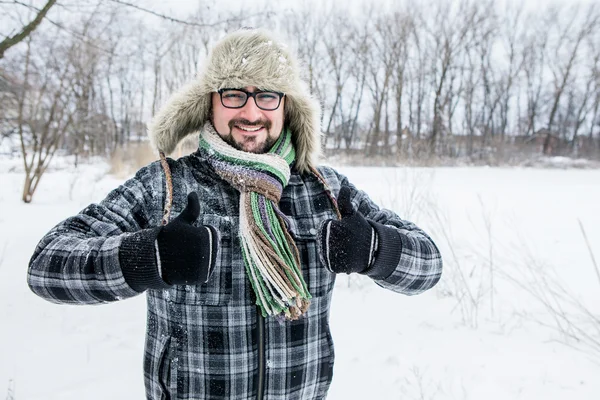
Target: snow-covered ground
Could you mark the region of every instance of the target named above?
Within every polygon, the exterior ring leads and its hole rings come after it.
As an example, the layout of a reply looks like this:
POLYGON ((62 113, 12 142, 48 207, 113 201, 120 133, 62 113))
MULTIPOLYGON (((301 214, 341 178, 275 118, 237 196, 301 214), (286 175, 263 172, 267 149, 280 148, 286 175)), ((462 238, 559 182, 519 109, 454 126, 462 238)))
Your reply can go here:
MULTIPOLYGON (((600 399, 600 284, 580 226, 580 220, 596 258, 600 263, 600 170, 500 168, 344 168, 339 169, 378 203, 393 209, 431 233, 444 254, 445 268, 442 282, 433 290, 420 296, 406 297, 381 289, 366 279, 340 277, 335 291, 331 322, 337 357, 329 399, 487 399, 600 399), (559 322, 581 341, 569 340, 555 329, 559 322), (559 311, 555 314, 544 303, 559 311)), ((19 160, 0 157, 0 398, 6 398, 10 390, 16 400, 142 399, 143 395, 142 360, 145 323, 145 296, 102 306, 57 306, 33 296, 26 284, 27 263, 39 239, 55 224, 101 198, 121 181, 106 174, 106 164, 81 164, 75 172, 56 167, 45 175, 31 205, 20 202, 23 176, 19 160)), ((57 159, 57 166, 69 164, 57 159)))

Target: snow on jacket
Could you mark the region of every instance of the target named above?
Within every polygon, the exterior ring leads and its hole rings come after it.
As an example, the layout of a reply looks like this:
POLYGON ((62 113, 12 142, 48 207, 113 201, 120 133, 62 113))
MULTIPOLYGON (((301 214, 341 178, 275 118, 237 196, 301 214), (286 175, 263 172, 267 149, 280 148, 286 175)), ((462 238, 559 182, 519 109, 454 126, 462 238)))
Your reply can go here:
MULTIPOLYGON (((176 286, 147 290, 147 328, 144 363, 146 393, 148 399, 257 399, 259 380, 264 379, 263 398, 267 400, 301 400, 325 398, 332 378, 334 350, 328 322, 332 291, 336 277, 321 264, 316 239, 321 222, 337 218, 322 183, 312 174, 301 174, 293 168, 289 184, 284 190, 279 207, 289 218, 289 230, 299 250, 302 272, 312 295, 311 305, 305 318, 281 324, 274 319, 259 317, 245 270, 238 240, 239 193, 215 174, 200 151, 175 161, 169 159, 174 189, 172 219, 186 207, 187 193, 198 192, 201 213, 194 225, 212 225, 220 232, 220 248, 214 272, 207 284, 198 286, 176 286)), ((157 269, 155 241, 162 217, 165 199, 165 176, 159 163, 155 162, 141 169, 135 176, 113 191, 101 203, 90 205, 78 214, 57 225, 40 241, 30 262, 27 282, 36 294, 52 302, 72 304, 96 304, 125 299, 140 294, 124 279, 139 269, 157 269), (136 255, 125 263, 119 256, 120 249, 136 255)), ((391 273, 375 278, 375 282, 385 288, 408 295, 417 294, 434 286, 440 278, 442 265, 440 254, 432 240, 415 225, 374 204, 365 193, 356 189, 345 177, 328 167, 318 167, 335 197, 343 184, 352 187, 352 203, 365 217, 397 229, 402 244, 399 264, 388 268, 391 273)))

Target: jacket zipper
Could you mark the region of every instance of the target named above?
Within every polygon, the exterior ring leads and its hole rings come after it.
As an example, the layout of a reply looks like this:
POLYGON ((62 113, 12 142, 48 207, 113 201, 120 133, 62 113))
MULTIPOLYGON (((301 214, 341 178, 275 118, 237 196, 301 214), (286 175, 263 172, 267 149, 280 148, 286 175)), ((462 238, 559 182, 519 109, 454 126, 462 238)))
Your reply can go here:
POLYGON ((262 400, 264 396, 265 367, 265 332, 264 334, 265 326, 265 320, 261 312, 257 307, 257 329, 258 351, 258 387, 257 400, 262 400))

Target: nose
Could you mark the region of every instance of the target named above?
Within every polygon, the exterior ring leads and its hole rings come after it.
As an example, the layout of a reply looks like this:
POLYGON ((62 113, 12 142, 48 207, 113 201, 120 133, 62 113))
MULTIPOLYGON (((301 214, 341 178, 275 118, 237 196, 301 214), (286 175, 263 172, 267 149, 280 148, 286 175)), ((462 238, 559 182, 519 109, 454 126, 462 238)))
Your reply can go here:
POLYGON ((245 105, 241 109, 240 113, 240 117, 241 117, 250 121, 256 121, 260 119, 262 114, 261 109, 257 106, 254 98, 249 98, 245 105))

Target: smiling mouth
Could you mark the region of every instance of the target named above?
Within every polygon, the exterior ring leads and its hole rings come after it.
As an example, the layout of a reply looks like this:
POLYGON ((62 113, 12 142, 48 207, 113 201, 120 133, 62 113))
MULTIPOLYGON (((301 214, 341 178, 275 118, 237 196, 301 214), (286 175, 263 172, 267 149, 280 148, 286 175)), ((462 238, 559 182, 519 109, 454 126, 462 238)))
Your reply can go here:
POLYGON ((269 133, 271 126, 271 121, 264 119, 257 119, 252 121, 242 118, 237 119, 233 119, 228 122, 230 133, 233 128, 236 128, 239 133, 243 135, 249 136, 253 136, 257 135, 265 130, 269 133))
POLYGON ((252 133, 257 132, 265 127, 262 126, 253 126, 239 125, 235 125, 235 127, 242 131, 252 133))

